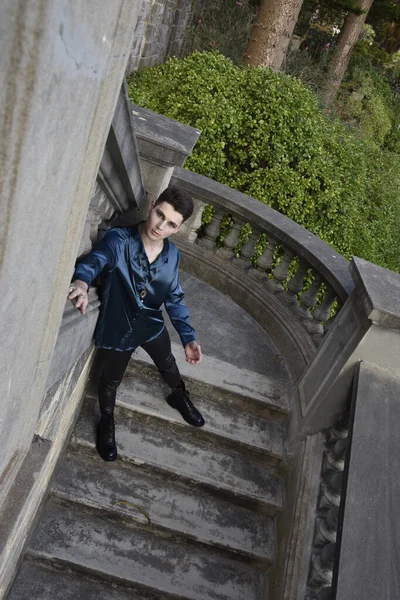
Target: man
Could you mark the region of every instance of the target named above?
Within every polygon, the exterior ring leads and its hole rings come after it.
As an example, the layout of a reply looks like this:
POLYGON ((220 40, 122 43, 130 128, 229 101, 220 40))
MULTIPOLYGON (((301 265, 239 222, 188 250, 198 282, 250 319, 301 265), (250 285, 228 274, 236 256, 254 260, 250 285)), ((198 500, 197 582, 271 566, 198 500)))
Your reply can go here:
POLYGON ((202 361, 201 347, 196 340, 195 332, 189 321, 189 312, 183 301, 184 295, 179 283, 178 269, 180 256, 178 250, 167 238, 179 231, 182 225, 193 213, 193 201, 183 190, 169 186, 151 206, 147 220, 135 226, 111 229, 93 251, 82 259, 76 268, 68 297, 84 315, 88 302, 88 290, 93 280, 102 273, 101 296, 102 304, 95 334, 96 347, 103 349, 104 358, 98 393, 101 416, 97 431, 97 450, 104 461, 114 461, 117 457, 115 438, 114 411, 116 391, 121 382, 132 352, 140 346, 149 354, 172 392, 167 399, 168 404, 179 411, 184 420, 193 426, 200 427, 204 426, 204 419, 192 403, 171 351, 171 342, 164 324, 161 308, 163 302, 175 328, 178 332, 185 350, 186 360, 193 365, 202 361))

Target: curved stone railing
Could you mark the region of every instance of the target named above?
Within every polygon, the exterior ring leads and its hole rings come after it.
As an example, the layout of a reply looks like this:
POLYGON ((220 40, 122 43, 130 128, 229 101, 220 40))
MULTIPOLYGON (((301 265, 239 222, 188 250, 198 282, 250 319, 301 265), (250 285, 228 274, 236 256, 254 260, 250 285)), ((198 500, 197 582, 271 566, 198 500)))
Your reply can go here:
MULTIPOLYGON (((246 278, 248 293, 253 293, 256 288, 279 301, 283 324, 286 320, 282 312, 290 313, 292 317, 307 333, 313 341, 315 351, 332 322, 331 315, 331 306, 336 299, 340 306, 345 302, 354 285, 348 269, 348 261, 316 236, 278 212, 250 197, 201 175, 176 167, 170 182, 189 192, 196 202, 197 212, 187 225, 181 240, 196 245, 214 256, 214 262, 219 261, 239 270, 241 279, 246 278), (200 228, 202 235, 198 235, 203 209, 210 204, 213 209, 212 221, 200 228), (251 231, 247 242, 240 247, 238 243, 240 232, 247 223, 251 231), (225 237, 221 237, 221 223, 226 216, 230 217, 231 226, 225 237), (261 256, 256 256, 256 246, 261 237, 265 235, 267 244, 261 256)), ((309 358, 314 352, 308 352, 309 358)))

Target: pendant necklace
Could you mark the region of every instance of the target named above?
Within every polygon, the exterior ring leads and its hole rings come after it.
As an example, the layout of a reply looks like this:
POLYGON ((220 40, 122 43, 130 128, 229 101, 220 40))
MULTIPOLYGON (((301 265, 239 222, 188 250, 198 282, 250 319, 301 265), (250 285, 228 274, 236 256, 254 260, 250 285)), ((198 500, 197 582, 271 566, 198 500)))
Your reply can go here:
MULTIPOLYGON (((145 280, 145 284, 144 288, 140 291, 139 295, 141 299, 142 303, 148 292, 148 288, 157 274, 159 270, 159 267, 157 267, 152 277, 146 281, 145 280)), ((139 256, 139 261, 142 272, 144 272, 142 263, 142 259, 140 255, 139 256)))

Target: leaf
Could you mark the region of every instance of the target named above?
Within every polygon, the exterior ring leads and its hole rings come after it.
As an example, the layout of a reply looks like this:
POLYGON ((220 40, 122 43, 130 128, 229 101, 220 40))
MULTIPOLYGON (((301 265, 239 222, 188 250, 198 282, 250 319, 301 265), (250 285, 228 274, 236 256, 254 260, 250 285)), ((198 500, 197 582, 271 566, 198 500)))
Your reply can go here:
POLYGON ((151 531, 153 527, 152 521, 149 515, 143 508, 128 501, 119 500, 114 503, 114 505, 122 505, 127 506, 133 508, 137 510, 144 515, 148 522, 148 524, 151 531))

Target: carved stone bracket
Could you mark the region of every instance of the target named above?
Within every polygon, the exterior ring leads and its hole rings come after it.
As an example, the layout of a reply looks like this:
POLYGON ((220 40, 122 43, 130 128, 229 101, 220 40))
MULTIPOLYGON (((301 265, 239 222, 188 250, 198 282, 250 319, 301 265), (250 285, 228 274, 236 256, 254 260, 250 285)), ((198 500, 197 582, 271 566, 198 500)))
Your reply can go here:
POLYGON ((341 500, 344 462, 346 455, 348 435, 347 418, 343 417, 330 430, 327 437, 325 456, 323 463, 320 496, 318 504, 314 538, 307 592, 304 600, 329 600, 333 597, 331 587, 334 566, 337 555, 336 541, 339 517, 339 508, 341 500))

